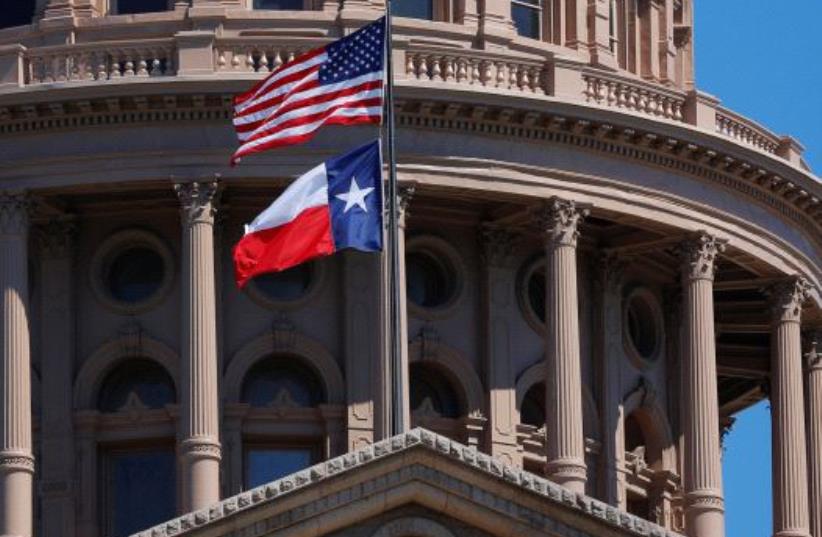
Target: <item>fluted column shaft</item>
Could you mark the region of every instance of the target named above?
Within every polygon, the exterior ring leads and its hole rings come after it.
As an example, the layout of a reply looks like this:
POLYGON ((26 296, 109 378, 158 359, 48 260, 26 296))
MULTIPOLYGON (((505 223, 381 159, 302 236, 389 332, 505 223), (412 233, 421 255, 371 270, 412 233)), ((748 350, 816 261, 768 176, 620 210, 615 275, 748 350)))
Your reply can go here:
POLYGON ((586 474, 584 444, 578 308, 577 271, 576 249, 579 223, 588 211, 577 207, 573 202, 552 198, 541 213, 541 223, 546 234, 545 250, 546 260, 545 350, 548 374, 546 380, 547 475, 552 480, 580 493, 585 492, 586 474))
POLYGON ((182 205, 182 382, 182 426, 180 438, 180 448, 182 479, 182 512, 197 510, 219 501, 219 463, 221 456, 219 437, 218 367, 217 357, 214 243, 213 235, 216 182, 175 183, 175 189, 182 205))
POLYGON ((808 285, 804 280, 796 278, 774 286, 769 292, 773 301, 773 323, 771 339, 771 396, 772 436, 773 529, 775 537, 809 537, 807 452, 805 430, 802 368, 801 329, 800 325, 802 303, 807 299, 808 285))
POLYGON ((809 492, 810 532, 813 537, 822 537, 822 330, 813 337, 810 350, 807 355, 808 381, 807 407, 808 411, 807 421, 808 425, 808 434, 809 492))
POLYGON ((689 537, 721 537, 725 534, 719 429, 713 296, 713 285, 716 257, 724 248, 724 243, 710 236, 702 234, 682 245, 683 269, 682 275, 684 336, 682 365, 684 456, 684 484, 686 496, 686 532, 689 537))
POLYGON ((28 313, 28 255, 29 201, 22 194, 0 194, 0 284, 3 294, 1 320, 2 378, 0 382, 0 414, 2 421, 0 436, 0 535, 27 537, 32 536, 32 490, 34 463, 32 451, 30 376, 30 353, 28 313))

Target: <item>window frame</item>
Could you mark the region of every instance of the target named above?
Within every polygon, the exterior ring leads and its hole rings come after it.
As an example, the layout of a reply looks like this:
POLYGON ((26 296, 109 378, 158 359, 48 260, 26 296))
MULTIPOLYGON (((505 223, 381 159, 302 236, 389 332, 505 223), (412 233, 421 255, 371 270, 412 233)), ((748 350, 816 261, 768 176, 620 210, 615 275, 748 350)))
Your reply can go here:
POLYGON ((529 2, 526 0, 511 0, 511 16, 513 22, 513 12, 514 6, 518 6, 526 8, 533 9, 537 14, 538 19, 537 23, 538 35, 534 37, 522 34, 517 31, 517 35, 524 38, 543 41, 545 36, 549 33, 545 31, 551 26, 546 26, 545 7, 545 0, 537 0, 536 4, 529 2))

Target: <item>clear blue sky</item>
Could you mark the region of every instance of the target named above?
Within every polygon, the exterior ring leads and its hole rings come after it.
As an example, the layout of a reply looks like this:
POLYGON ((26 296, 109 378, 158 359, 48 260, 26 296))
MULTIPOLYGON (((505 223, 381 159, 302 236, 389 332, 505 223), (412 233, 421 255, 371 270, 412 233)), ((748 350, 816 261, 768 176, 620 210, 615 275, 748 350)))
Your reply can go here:
MULTIPOLYGON (((806 147, 805 159, 818 176, 822 173, 822 65, 818 23, 822 18, 822 0, 792 0, 788 2, 775 2, 771 0, 695 0, 695 31, 697 82, 699 88, 720 98, 725 105, 757 121, 780 134, 792 134, 806 147)), ((728 537, 771 537, 770 414, 766 401, 738 415, 736 425, 726 440, 723 467, 726 500, 728 537)))

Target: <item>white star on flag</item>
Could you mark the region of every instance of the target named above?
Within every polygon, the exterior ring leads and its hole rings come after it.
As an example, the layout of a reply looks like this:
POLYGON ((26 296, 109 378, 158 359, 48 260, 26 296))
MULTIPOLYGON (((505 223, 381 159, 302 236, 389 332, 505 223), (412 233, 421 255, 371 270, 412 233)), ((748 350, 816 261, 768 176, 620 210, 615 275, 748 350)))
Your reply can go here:
POLYGON ((335 197, 345 202, 346 204, 343 211, 344 214, 348 212, 352 207, 357 206, 367 213, 368 211, 365 202, 365 198, 375 189, 372 187, 361 189, 356 181, 356 177, 352 177, 350 187, 348 193, 337 194, 335 197))

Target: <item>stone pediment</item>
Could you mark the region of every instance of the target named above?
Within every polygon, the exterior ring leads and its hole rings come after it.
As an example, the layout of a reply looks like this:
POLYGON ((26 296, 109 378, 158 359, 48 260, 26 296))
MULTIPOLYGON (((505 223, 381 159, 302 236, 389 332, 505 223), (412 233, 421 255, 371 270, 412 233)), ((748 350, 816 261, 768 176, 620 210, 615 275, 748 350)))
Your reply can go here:
MULTIPOLYGON (((517 535, 563 537, 680 537, 674 533, 587 496, 577 494, 534 474, 504 464, 472 448, 419 428, 315 465, 307 469, 229 498, 204 510, 187 514, 139 533, 132 537, 207 537, 223 536, 240 537, 348 535, 369 537, 373 535, 407 537, 407 531, 399 529, 394 534, 384 525, 369 533, 361 533, 367 527, 374 528, 376 520, 395 510, 421 508, 446 519, 427 527, 438 527, 459 535, 467 535, 464 530, 448 530, 450 520, 456 528, 473 528, 475 535, 517 535)), ((392 521, 397 528, 428 522, 403 519, 403 523, 392 521)), ((410 534, 435 537, 449 534, 438 531, 410 534)))

